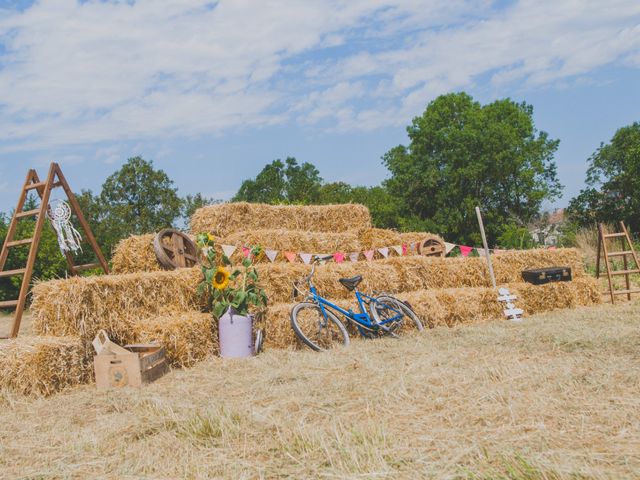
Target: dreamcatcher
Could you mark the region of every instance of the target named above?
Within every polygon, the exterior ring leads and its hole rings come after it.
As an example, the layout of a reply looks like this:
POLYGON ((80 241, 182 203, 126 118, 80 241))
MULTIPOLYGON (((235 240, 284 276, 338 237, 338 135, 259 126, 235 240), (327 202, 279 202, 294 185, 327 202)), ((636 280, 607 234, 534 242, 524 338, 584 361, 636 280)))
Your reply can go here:
POLYGON ((76 253, 82 250, 80 243, 82 240, 80 233, 74 228, 71 222, 71 209, 65 200, 57 200, 55 204, 47 209, 47 216, 57 234, 58 243, 61 251, 64 254, 68 252, 76 253))

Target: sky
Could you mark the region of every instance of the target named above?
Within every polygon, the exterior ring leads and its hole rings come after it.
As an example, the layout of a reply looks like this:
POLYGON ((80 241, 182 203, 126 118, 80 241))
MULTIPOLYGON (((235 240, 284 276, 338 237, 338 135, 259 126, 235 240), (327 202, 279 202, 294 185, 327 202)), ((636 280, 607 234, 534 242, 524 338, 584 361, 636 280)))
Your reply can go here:
POLYGON ((43 177, 50 162, 59 162, 73 189, 99 191, 103 181, 130 157, 140 155, 166 171, 183 195, 199 192, 210 198, 230 199, 245 178, 254 177, 267 162, 289 156, 315 164, 326 181, 344 181, 357 185, 377 185, 389 174, 381 162, 382 155, 397 144, 407 144, 406 127, 437 95, 465 90, 483 104, 506 97, 533 105, 535 126, 562 142, 555 157, 565 196, 545 207, 563 207, 583 186, 588 157, 619 128, 640 120, 640 3, 636 0, 403 0, 232 0, 74 1, 68 0, 0 1, 0 212, 13 209, 28 168, 36 168, 43 177))

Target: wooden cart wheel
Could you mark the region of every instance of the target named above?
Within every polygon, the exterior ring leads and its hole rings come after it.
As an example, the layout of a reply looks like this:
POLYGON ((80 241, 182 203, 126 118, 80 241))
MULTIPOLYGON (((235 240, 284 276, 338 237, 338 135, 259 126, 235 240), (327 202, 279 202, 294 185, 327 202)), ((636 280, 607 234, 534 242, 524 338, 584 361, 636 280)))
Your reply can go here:
POLYGON ((179 268, 192 267, 199 263, 197 245, 185 233, 172 229, 164 229, 155 236, 153 243, 154 250, 158 261, 163 268, 168 269, 175 269, 179 268))
POLYGON ((418 253, 424 256, 445 257, 445 246, 443 242, 438 238, 434 236, 430 238, 428 235, 425 239, 418 243, 418 253))

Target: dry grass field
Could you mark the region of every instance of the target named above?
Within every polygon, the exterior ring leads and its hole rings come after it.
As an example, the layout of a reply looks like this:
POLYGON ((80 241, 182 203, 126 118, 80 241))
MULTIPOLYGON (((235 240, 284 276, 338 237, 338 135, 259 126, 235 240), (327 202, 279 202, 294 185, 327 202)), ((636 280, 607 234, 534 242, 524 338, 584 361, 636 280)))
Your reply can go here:
POLYGON ((125 478, 229 478, 372 478, 553 479, 640 478, 640 303, 606 306, 534 316, 518 324, 503 322, 429 330, 423 336, 399 340, 357 341, 348 349, 326 354, 273 350, 250 360, 232 361, 213 358, 188 370, 174 371, 144 389, 97 393, 92 386, 81 387, 46 399, 28 399, 5 393, 0 395, 0 478, 48 479, 125 478))

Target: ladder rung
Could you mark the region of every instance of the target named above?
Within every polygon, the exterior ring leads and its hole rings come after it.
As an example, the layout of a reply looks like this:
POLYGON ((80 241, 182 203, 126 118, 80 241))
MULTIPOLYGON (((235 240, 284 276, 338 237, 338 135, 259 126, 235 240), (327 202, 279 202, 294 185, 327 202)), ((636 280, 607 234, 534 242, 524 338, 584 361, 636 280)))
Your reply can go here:
POLYGON ((25 186, 25 190, 29 190, 34 189, 41 188, 46 186, 46 182, 39 182, 37 183, 32 183, 25 186))
POLYGON ((605 238, 611 238, 624 237, 627 235, 623 232, 620 232, 616 233, 605 234, 604 237, 605 238))
MULTIPOLYGON (((627 290, 614 290, 613 293, 615 295, 627 294, 632 293, 640 293, 640 289, 631 289, 627 290)), ((603 292, 603 294, 609 294, 612 292, 603 292)))
POLYGON ((633 253, 633 251, 629 250, 628 251, 610 252, 606 255, 609 257, 617 256, 632 255, 633 253))
POLYGON ((8 247, 12 247, 16 246, 29 244, 32 243, 33 239, 34 238, 27 238, 29 239, 25 239, 8 242, 6 245, 8 247))
POLYGON ((19 300, 12 300, 8 301, 0 301, 0 308, 5 308, 18 306, 19 300))
POLYGON ((635 274, 640 273, 640 270, 638 269, 633 269, 631 270, 621 270, 611 271, 611 275, 620 275, 635 274))
POLYGON ((85 264, 83 265, 74 266, 74 271, 82 271, 101 267, 100 263, 93 263, 89 264, 85 264))
POLYGON ((30 210, 17 213, 15 215, 16 218, 20 218, 37 215, 38 214, 40 213, 40 209, 33 209, 35 210, 30 210))
POLYGON ((0 277, 4 277, 18 275, 22 274, 26 272, 26 268, 22 268, 22 269, 9 270, 0 272, 0 277))

